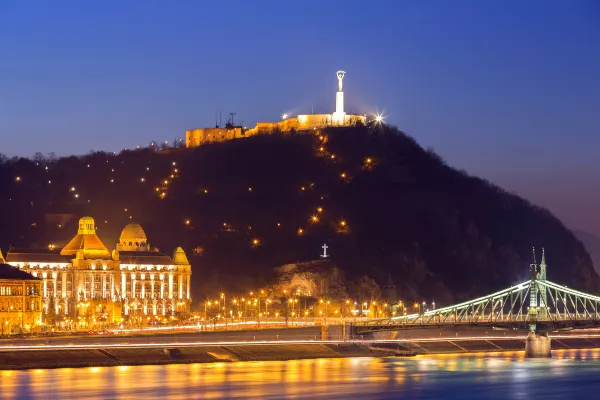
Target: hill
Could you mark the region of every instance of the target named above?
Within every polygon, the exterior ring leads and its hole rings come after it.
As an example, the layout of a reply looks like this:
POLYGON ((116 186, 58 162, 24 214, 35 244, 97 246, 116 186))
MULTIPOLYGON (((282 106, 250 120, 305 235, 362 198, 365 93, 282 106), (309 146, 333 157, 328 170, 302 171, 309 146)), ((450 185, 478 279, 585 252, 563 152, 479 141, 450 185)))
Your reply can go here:
POLYGON ((240 291, 267 283, 273 276, 273 267, 294 262, 318 259, 323 243, 327 243, 333 261, 353 280, 367 274, 383 284, 389 272, 406 299, 434 298, 439 304, 489 292, 527 278, 532 246, 545 246, 551 280, 588 291, 599 291, 600 282, 586 249, 564 225, 548 211, 485 181, 449 167, 436 153, 422 149, 415 140, 395 128, 386 126, 375 129, 367 127, 333 128, 309 134, 259 136, 187 149, 122 151, 119 155, 96 152, 81 157, 18 159, 4 159, 0 167, 0 221, 0 247, 43 245, 74 235, 73 221, 58 224, 49 214, 92 215, 97 221, 99 236, 112 248, 125 223, 141 223, 152 243, 167 253, 180 244, 188 253, 194 269, 193 295, 201 299, 222 287, 240 291))
POLYGON ((576 237, 583 243, 590 255, 594 265, 597 272, 600 272, 600 238, 588 232, 576 230, 572 231, 576 237))

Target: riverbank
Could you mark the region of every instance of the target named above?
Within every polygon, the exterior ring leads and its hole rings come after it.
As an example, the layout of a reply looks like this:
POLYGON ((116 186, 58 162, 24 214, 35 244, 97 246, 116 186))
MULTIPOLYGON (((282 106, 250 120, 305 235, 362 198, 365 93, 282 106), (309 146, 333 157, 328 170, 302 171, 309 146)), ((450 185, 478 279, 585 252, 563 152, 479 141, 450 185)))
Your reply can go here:
POLYGON ((373 356, 368 345, 353 343, 261 343, 210 345, 199 344, 195 346, 167 345, 148 347, 101 347, 87 348, 37 349, 0 352, 0 369, 8 370, 13 369, 41 369, 110 366, 131 365, 149 365, 203 363, 245 361, 281 361, 295 359, 326 358, 359 357, 373 356))
MULTIPOLYGON (((126 335, 68 336, 0 339, 0 370, 21 369, 38 369, 133 365, 150 365, 249 361, 277 361, 297 359, 425 355, 467 353, 524 352, 526 335, 466 329, 440 330, 414 330, 398 332, 380 332, 370 338, 361 337, 356 340, 344 340, 345 333, 342 326, 331 325, 326 327, 311 327, 221 331, 200 331, 193 333, 126 335)), ((552 335, 552 350, 600 348, 600 331, 589 334, 581 331, 552 335)))
MULTIPOLYGON (((166 343, 151 343, 132 346, 115 344, 98 345, 44 346, 15 346, 14 351, 4 347, 0 352, 0 370, 66 368, 135 365, 152 365, 252 361, 280 361, 296 359, 358 357, 402 356, 468 353, 515 352, 524 350, 524 338, 489 337, 472 339, 426 339, 391 341, 345 342, 308 342, 304 341, 290 342, 208 343, 174 343, 170 345, 166 343)), ((572 349, 600 348, 600 336, 581 335, 581 337, 567 336, 558 336, 553 338, 552 343, 553 350, 572 349)))

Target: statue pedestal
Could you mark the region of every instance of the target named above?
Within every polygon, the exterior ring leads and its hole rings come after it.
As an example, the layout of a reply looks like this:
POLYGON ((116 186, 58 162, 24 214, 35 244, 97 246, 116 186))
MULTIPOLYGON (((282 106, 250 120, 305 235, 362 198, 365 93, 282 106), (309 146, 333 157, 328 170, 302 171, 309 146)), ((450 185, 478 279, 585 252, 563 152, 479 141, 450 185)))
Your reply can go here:
POLYGON ((539 335, 530 331, 526 340, 525 349, 525 358, 551 358, 551 339, 547 336, 539 335))

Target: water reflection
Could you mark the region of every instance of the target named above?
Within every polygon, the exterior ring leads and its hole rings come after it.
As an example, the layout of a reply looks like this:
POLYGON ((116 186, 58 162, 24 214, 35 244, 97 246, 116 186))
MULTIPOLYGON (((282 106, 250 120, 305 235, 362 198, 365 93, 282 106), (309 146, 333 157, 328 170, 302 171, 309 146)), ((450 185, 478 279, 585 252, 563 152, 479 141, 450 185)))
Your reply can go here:
POLYGON ((410 358, 366 358, 295 360, 289 361, 150 366, 14 371, 0 371, 0 399, 152 399, 204 399, 237 398, 271 399, 288 397, 313 399, 338 398, 382 399, 403 397, 420 398, 494 399, 519 398, 539 396, 547 398, 595 397, 595 385, 600 384, 600 372, 599 350, 566 351, 553 351, 555 357, 551 360, 524 360, 522 352, 460 355, 422 356, 410 358))

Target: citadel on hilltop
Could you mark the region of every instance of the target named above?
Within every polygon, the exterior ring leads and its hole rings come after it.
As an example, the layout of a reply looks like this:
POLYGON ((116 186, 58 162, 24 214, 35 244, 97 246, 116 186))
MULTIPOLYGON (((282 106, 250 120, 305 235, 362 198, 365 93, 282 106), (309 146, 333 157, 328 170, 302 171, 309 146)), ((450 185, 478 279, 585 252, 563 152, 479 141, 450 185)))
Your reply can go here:
POLYGON ((224 128, 219 127, 191 129, 186 131, 186 147, 189 148, 212 142, 221 142, 233 139, 253 136, 259 134, 267 134, 277 131, 285 132, 298 131, 304 131, 333 126, 352 126, 358 124, 366 124, 367 115, 347 114, 344 110, 344 94, 342 84, 345 72, 340 70, 336 72, 338 83, 338 90, 336 93, 336 105, 335 112, 328 114, 305 114, 294 117, 288 117, 285 113, 282 117, 282 120, 277 122, 258 122, 254 128, 246 129, 241 126, 234 126, 231 120, 224 128))
POLYGON ((151 248, 142 227, 136 224, 128 224, 122 231, 116 249, 109 251, 97 235, 94 218, 84 217, 79 220, 78 233, 60 252, 37 249, 11 249, 6 256, 6 263, 39 279, 41 284, 38 292, 45 312, 53 309, 58 323, 87 325, 96 322, 118 323, 130 319, 153 317, 159 321, 179 313, 188 313, 191 301, 190 292, 191 266, 184 251, 179 246, 171 257, 151 248))

